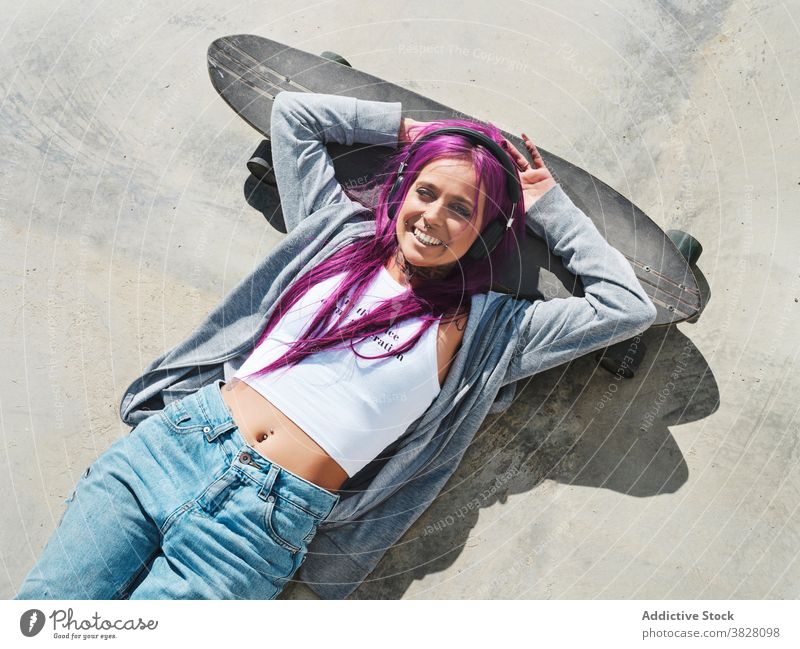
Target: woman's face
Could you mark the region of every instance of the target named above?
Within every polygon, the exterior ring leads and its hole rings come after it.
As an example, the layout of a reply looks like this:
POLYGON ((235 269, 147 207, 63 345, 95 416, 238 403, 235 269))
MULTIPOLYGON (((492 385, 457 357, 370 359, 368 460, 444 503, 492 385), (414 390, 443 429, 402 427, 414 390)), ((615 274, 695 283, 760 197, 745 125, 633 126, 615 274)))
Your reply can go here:
POLYGON ((482 183, 477 209, 473 209, 475 172, 470 161, 443 157, 424 166, 413 182, 398 213, 396 220, 396 233, 400 248, 407 261, 416 266, 438 266, 452 264, 464 255, 479 235, 482 228, 486 198, 482 183), (434 245, 425 244, 414 235, 418 230, 438 242, 434 245))

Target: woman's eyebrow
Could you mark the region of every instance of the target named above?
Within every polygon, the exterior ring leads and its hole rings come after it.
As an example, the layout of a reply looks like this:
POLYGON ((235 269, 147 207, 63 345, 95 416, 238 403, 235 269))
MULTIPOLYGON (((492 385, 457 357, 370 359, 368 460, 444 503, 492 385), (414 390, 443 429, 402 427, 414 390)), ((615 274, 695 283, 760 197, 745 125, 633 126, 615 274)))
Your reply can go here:
MULTIPOLYGON (((425 180, 421 180, 417 182, 420 185, 424 185, 428 186, 437 192, 440 192, 439 188, 432 182, 425 180)), ((471 209, 473 205, 471 201, 465 197, 461 196, 455 196, 454 199, 458 201, 463 203, 471 209)))

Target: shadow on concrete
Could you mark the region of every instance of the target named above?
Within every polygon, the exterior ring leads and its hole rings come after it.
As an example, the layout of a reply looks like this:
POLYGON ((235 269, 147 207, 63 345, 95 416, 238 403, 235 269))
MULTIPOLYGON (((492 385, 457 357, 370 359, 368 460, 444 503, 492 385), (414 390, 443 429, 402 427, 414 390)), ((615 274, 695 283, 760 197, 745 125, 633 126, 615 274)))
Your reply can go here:
MULTIPOLYGON (((688 469, 683 452, 668 428, 707 417, 719 407, 719 391, 711 370, 696 347, 675 326, 651 329, 642 336, 649 351, 634 379, 619 379, 595 365, 591 354, 518 383, 517 399, 504 414, 488 416, 457 469, 437 499, 386 554, 371 575, 350 597, 354 599, 400 599, 414 580, 448 569, 460 554, 478 520, 480 509, 506 502, 509 495, 529 492, 547 478, 565 484, 607 489, 640 498, 675 492, 688 481, 688 469)), ((282 594, 282 598, 309 597, 306 585, 291 583, 282 594)), ((532 547, 542 541, 531 538, 532 547)))

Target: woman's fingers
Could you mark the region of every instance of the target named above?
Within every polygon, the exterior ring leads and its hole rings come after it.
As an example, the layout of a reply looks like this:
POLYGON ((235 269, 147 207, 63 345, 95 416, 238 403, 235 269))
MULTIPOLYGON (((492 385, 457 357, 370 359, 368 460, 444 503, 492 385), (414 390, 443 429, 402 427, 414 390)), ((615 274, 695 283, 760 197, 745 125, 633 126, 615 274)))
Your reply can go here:
POLYGON ((508 140, 504 138, 503 143, 503 147, 507 150, 520 171, 527 169, 529 165, 523 154, 508 140))
POLYGON ((533 159, 533 165, 530 164, 525 156, 512 144, 508 140, 504 140, 504 147, 511 153, 521 172, 524 172, 530 169, 538 169, 544 167, 544 163, 541 155, 535 145, 525 133, 521 134, 525 146, 533 159))
POLYGON ((522 133, 522 137, 526 147, 531 154, 534 160, 534 167, 544 166, 543 160, 538 150, 535 145, 525 133, 522 133))
POLYGON ((540 153, 535 145, 525 133, 521 134, 525 146, 534 162, 532 166, 528 160, 511 142, 506 139, 503 140, 502 145, 512 158, 517 166, 520 173, 520 177, 523 187, 536 185, 536 184, 550 180, 552 177, 544 162, 540 153))

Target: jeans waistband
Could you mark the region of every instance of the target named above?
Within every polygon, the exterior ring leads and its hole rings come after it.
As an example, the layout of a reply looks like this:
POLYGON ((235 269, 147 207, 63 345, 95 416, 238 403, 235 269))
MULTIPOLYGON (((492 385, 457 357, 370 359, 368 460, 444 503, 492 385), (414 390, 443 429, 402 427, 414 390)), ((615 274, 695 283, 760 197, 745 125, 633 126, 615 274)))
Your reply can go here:
POLYGON ((198 414, 210 424, 203 429, 209 442, 216 440, 222 444, 230 456, 235 456, 234 461, 239 469, 245 472, 260 485, 259 496, 266 500, 271 494, 279 496, 302 508, 321 520, 325 520, 340 499, 340 495, 331 492, 297 475, 262 456, 245 441, 234 421, 227 405, 222 398, 220 387, 225 382, 220 378, 182 400, 183 407, 188 410, 195 408, 199 410, 198 414))

